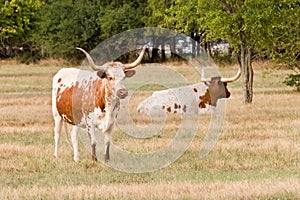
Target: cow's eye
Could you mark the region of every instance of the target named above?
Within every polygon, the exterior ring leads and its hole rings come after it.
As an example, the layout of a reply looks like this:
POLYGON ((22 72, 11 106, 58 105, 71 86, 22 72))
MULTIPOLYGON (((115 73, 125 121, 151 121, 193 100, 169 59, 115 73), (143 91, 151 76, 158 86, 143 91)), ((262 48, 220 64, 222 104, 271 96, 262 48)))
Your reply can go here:
POLYGON ((112 81, 113 79, 113 77, 108 77, 109 81, 112 81))

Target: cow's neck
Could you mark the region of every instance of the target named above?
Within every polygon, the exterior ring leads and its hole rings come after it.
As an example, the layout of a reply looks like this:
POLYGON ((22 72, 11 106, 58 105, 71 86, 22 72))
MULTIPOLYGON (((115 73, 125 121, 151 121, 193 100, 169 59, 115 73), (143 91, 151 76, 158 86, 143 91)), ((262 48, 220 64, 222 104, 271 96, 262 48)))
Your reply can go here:
POLYGON ((112 90, 108 83, 102 80, 98 80, 97 85, 95 91, 95 108, 100 108, 102 112, 106 112, 106 107, 112 103, 114 101, 112 100, 116 98, 113 91, 112 90))

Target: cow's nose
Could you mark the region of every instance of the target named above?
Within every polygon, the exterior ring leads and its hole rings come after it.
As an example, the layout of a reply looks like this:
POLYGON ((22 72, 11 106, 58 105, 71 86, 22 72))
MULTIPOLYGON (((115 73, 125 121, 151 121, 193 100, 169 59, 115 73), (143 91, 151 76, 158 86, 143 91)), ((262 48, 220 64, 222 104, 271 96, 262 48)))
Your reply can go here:
POLYGON ((128 91, 125 89, 119 89, 117 92, 117 96, 121 99, 123 99, 128 95, 128 91))

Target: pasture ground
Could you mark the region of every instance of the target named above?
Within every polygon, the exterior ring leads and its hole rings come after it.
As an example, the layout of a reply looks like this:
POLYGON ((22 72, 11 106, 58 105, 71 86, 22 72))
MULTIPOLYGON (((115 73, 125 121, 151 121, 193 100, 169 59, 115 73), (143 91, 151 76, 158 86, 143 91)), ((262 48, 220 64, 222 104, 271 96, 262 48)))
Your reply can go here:
MULTIPOLYGON (((209 155, 202 159, 198 157, 200 146, 210 122, 210 115, 201 116, 201 120, 196 137, 187 152, 175 162, 165 168, 153 172, 137 174, 122 172, 112 169, 100 163, 91 162, 89 151, 80 143, 80 162, 76 163, 72 161, 72 149, 64 132, 60 143, 61 159, 56 161, 52 156, 54 151, 53 130, 54 125, 51 110, 51 78, 61 67, 33 65, 0 65, 0 199, 256 199, 300 199, 300 94, 282 83, 285 75, 292 72, 288 70, 272 68, 270 63, 254 63, 254 97, 252 105, 243 105, 242 100, 241 80, 227 86, 233 95, 227 100, 227 113, 222 133, 216 145, 209 155)), ((130 151, 151 151, 159 148, 172 139, 178 118, 172 116, 164 131, 153 138, 145 140, 139 140, 124 136, 120 130, 116 129, 114 133, 112 142, 130 151)), ((197 81, 192 71, 184 65, 177 65, 173 67, 189 78, 193 82, 197 81)), ((228 76, 234 74, 237 66, 220 68, 221 75, 228 76)), ((142 89, 145 95, 149 95, 155 88, 147 87, 142 89)), ((147 118, 140 118, 133 112, 138 123, 147 123, 147 118)), ((99 142, 100 149, 103 142, 99 142)))

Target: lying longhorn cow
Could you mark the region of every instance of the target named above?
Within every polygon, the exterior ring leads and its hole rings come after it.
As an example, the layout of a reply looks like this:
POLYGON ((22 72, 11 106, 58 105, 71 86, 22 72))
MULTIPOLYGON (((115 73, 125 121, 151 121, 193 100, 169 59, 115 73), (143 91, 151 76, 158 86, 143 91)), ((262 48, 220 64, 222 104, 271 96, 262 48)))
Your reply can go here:
POLYGON ((159 91, 154 92, 151 96, 140 103, 137 108, 138 112, 148 114, 159 112, 173 113, 184 114, 197 114, 209 112, 213 111, 217 104, 218 99, 223 98, 230 98, 230 93, 227 88, 227 83, 235 81, 239 78, 241 74, 241 70, 240 69, 234 77, 228 78, 214 77, 210 79, 201 79, 201 83, 175 88, 159 91))
POLYGON ((71 68, 60 69, 53 79, 52 102, 52 108, 55 125, 54 131, 55 135, 55 150, 54 155, 57 159, 59 157, 58 146, 62 125, 65 122, 72 125, 71 137, 74 153, 74 160, 79 161, 78 144, 78 132, 81 127, 86 127, 90 138, 92 150, 92 159, 96 161, 96 143, 95 128, 99 128, 105 135, 104 143, 105 145, 105 161, 109 161, 109 150, 111 134, 114 127, 120 104, 120 99, 124 99, 128 94, 124 84, 125 77, 130 77, 134 75, 135 71, 131 69, 137 66, 141 61, 146 48, 145 46, 136 61, 130 64, 123 64, 119 62, 113 62, 107 63, 102 66, 97 66, 87 52, 80 48, 76 48, 83 52, 86 56, 89 64, 95 72, 71 68))

